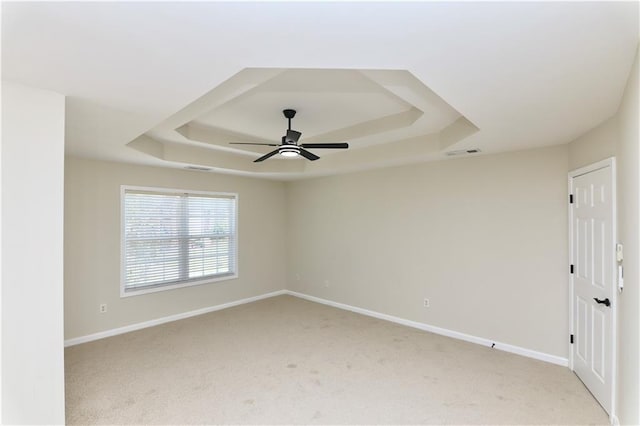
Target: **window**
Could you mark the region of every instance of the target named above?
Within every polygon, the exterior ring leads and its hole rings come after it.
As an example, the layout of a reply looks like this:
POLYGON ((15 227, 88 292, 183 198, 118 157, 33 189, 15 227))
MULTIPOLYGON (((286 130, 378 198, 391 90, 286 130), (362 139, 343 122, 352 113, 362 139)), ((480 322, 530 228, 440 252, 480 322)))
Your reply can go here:
POLYGON ((214 193, 122 186, 122 271, 121 296, 126 296, 187 286, 237 277, 237 243, 236 220, 237 194, 214 193))

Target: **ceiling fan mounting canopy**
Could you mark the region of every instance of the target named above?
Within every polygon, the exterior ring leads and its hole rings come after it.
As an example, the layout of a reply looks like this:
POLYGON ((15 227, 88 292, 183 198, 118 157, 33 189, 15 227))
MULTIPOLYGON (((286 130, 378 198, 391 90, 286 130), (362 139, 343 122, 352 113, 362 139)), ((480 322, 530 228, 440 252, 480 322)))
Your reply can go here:
POLYGON ((285 118, 289 119, 289 120, 295 117, 296 113, 296 110, 290 109, 285 109, 284 111, 283 109, 283 113, 285 117, 285 118))
POLYGON ((294 157, 300 155, 311 161, 321 158, 316 155, 306 150, 305 148, 318 149, 347 149, 349 144, 345 142, 339 143, 323 143, 297 144, 303 133, 291 129, 291 121, 295 116, 297 111, 293 109, 283 109, 283 115, 288 121, 288 127, 285 135, 281 137, 281 144, 255 143, 231 142, 229 144, 270 146, 279 148, 253 161, 256 162, 261 162, 271 157, 277 153, 285 157, 294 157))

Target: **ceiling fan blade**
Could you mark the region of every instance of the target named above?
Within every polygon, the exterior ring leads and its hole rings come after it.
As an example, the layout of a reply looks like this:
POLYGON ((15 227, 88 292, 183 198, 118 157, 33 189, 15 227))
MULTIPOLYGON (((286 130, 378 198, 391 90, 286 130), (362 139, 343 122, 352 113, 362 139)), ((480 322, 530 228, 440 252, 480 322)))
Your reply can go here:
POLYGON ((296 130, 292 130, 288 129, 286 135, 286 142, 292 142, 297 143, 301 136, 301 132, 295 131, 296 130))
POLYGON ((325 149, 323 148, 330 149, 345 149, 349 148, 349 147, 348 143, 310 143, 308 144, 300 144, 301 147, 305 148, 318 149, 318 148, 325 149))
POLYGON ((309 160, 314 161, 320 158, 320 157, 302 148, 299 148, 299 154, 309 160))
POLYGON ((266 146, 280 146, 277 144, 259 143, 247 143, 233 142, 228 143, 231 144, 247 145, 266 146))
POLYGON ((274 155, 279 153, 279 149, 277 149, 253 161, 256 162, 261 162, 269 158, 274 155))

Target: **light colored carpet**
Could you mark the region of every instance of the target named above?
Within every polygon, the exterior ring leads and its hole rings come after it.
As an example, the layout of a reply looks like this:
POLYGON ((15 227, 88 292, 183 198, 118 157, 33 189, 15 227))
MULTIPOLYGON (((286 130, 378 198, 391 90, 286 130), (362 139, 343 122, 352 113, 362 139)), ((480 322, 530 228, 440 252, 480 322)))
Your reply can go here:
POLYGON ((287 296, 281 296, 65 349, 67 422, 72 424, 467 424, 608 424, 607 415, 569 369, 429 333, 287 296))

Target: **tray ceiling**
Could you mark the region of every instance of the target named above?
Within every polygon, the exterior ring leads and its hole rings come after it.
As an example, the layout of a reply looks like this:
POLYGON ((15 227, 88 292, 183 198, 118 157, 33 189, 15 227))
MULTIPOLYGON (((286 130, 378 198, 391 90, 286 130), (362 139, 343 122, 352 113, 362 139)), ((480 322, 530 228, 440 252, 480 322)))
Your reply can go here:
POLYGON ((394 163, 410 158, 415 160, 439 153, 463 138, 477 131, 475 126, 407 71, 308 69, 269 69, 251 68, 243 70, 130 143, 130 147, 167 162, 225 170, 270 174, 339 172, 394 163), (301 157, 291 158, 276 156, 263 163, 251 162, 274 148, 229 144, 229 142, 250 142, 279 143, 288 125, 281 111, 287 108, 298 110, 291 127, 303 133, 300 143, 349 142, 350 150, 324 150, 317 152, 322 161, 310 162, 301 157))
POLYGON ((447 152, 481 148, 481 155, 567 143, 616 114, 639 43, 639 2, 163 2, 2 2, 2 79, 66 95, 66 152, 70 155, 167 167, 203 166, 215 171, 284 180, 289 180, 399 164, 444 160, 447 152), (293 127, 302 132, 304 142, 349 141, 351 148, 340 152, 316 151, 323 158, 313 163, 299 159, 285 160, 274 157, 257 166, 252 161, 264 151, 231 147, 227 142, 241 139, 278 141, 287 125, 280 112, 285 108, 298 109, 293 127))

